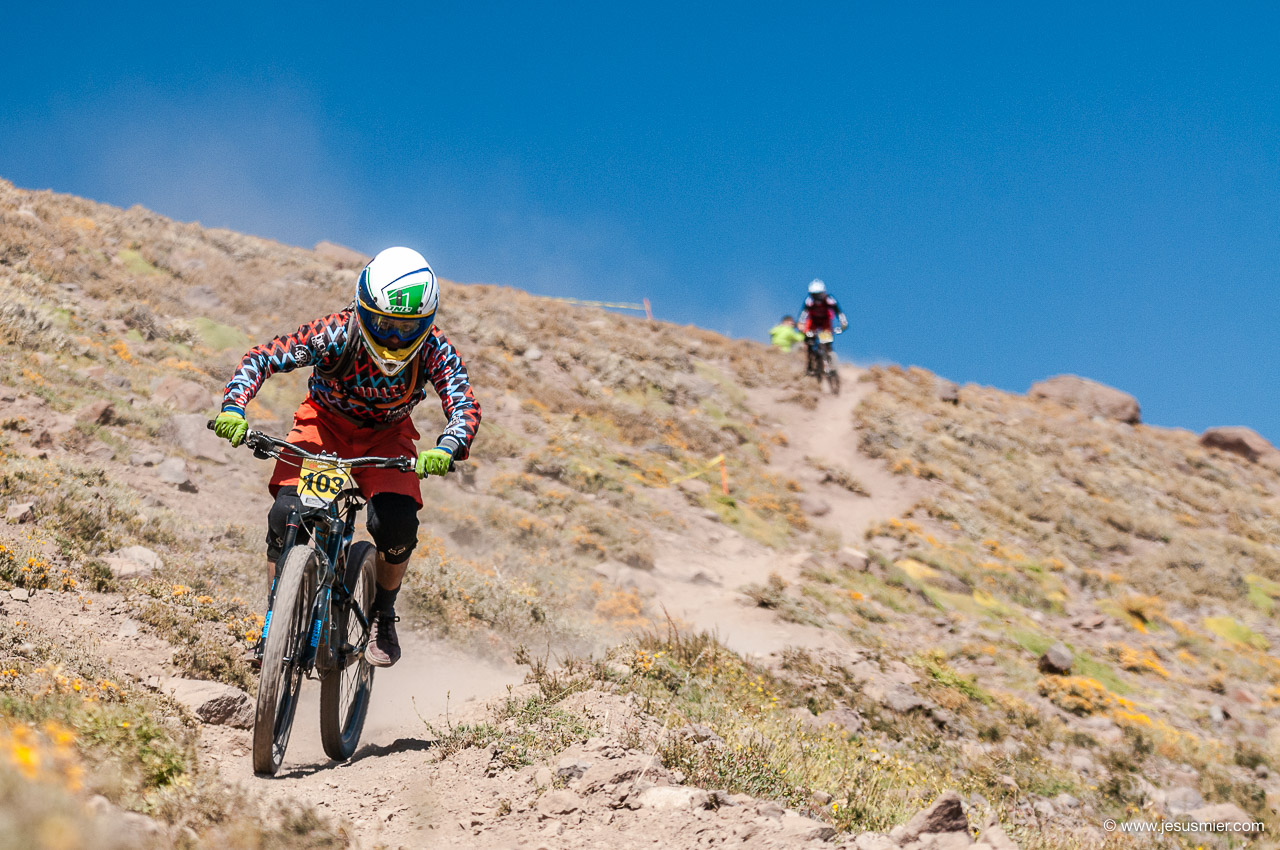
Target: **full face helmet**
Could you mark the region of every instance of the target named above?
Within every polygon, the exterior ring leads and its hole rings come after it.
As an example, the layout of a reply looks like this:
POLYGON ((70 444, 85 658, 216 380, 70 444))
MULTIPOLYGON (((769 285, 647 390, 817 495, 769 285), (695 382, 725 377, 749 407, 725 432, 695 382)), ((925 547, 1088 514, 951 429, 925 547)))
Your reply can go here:
POLYGON ((439 293, 437 280, 427 261, 417 251, 404 247, 393 247, 382 251, 363 269, 358 279, 355 311, 363 343, 381 371, 388 376, 399 374, 415 357, 427 340, 438 307, 439 293))
POLYGON ((815 295, 824 294, 826 291, 825 283, 820 279, 814 279, 810 284, 808 290, 809 294, 815 295))

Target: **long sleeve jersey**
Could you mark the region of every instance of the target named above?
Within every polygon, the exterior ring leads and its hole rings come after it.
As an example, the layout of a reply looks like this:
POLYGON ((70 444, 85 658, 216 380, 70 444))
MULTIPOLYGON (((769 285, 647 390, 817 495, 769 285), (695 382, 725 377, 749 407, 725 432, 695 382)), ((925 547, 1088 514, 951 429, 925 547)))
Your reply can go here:
POLYGON ((480 424, 481 411, 471 389, 465 364, 448 340, 434 327, 415 361, 394 376, 385 376, 367 353, 352 322, 351 308, 312 321, 290 334, 277 337, 248 351, 225 388, 222 409, 242 413, 269 376, 307 366, 315 367, 309 381, 309 396, 318 406, 364 427, 386 427, 407 418, 415 406, 425 398, 430 385, 439 397, 448 423, 436 444, 450 442, 456 459, 465 459, 480 424), (340 374, 333 374, 347 345, 355 346, 340 374))
POLYGON ((833 330, 835 322, 838 321, 842 330, 847 328, 848 322, 836 299, 829 294, 808 295, 797 321, 798 325, 804 332, 833 330))

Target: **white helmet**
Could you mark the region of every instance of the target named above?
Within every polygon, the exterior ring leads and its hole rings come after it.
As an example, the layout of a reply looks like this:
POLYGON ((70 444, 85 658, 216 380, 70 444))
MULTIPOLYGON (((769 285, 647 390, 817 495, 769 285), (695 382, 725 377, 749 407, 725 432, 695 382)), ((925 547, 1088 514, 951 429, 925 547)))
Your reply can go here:
POLYGON ((356 315, 363 342, 381 371, 387 375, 396 375, 410 363, 423 346, 431 329, 438 306, 439 292, 437 280, 427 261, 417 251, 404 247, 392 247, 382 251, 362 270, 357 283, 356 315))
POLYGON ((808 290, 809 294, 816 295, 825 293, 826 291, 825 283, 820 279, 814 279, 809 285, 808 290))

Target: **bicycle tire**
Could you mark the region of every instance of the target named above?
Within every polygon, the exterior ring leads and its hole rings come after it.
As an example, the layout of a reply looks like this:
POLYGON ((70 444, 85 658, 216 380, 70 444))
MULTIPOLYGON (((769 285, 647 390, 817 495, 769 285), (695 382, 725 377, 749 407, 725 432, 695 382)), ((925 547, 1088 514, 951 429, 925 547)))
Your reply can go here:
POLYGON ((838 396, 840 392, 840 377, 837 369, 831 367, 827 374, 828 382, 833 395, 838 396))
POLYGON ((253 739, 253 765, 256 775, 273 775, 278 771, 288 743, 304 672, 297 661, 306 641, 314 594, 316 553, 310 546, 294 546, 281 558, 270 627, 264 647, 258 690, 253 739))
MULTIPOLYGON (((325 753, 334 760, 343 761, 350 759, 358 745, 369 707, 374 670, 360 650, 356 659, 344 667, 327 671, 321 676, 320 726, 322 743, 325 753)), ((376 550, 370 543, 362 541, 352 546, 348 553, 344 583, 368 617, 375 590, 376 550)), ((331 632, 347 644, 361 645, 367 634, 346 606, 334 605, 331 612, 331 632)))

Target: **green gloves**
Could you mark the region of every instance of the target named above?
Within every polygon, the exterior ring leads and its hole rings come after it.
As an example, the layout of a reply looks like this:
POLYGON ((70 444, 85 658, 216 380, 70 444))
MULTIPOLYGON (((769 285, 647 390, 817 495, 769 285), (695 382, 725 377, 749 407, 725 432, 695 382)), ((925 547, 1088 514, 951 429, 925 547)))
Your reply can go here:
POLYGON ((415 471, 420 479, 430 474, 443 476, 448 472, 453 458, 451 453, 445 449, 438 447, 419 453, 415 466, 415 471))
POLYGON ((218 414, 214 421, 214 432, 220 437, 228 440, 234 447, 238 447, 243 441, 248 430, 246 421, 243 415, 234 411, 227 410, 218 414))

